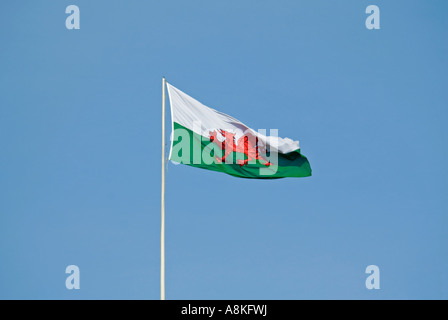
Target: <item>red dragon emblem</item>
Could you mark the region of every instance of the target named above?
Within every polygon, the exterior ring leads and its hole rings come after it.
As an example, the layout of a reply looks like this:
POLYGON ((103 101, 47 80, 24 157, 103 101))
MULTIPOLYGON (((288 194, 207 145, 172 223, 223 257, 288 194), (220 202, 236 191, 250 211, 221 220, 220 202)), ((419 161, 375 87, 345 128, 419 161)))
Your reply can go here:
POLYGON ((210 137, 210 141, 216 144, 220 149, 224 151, 224 155, 221 157, 215 157, 219 163, 225 162, 226 157, 232 152, 238 153, 242 153, 248 157, 244 160, 237 160, 237 164, 241 167, 247 165, 249 161, 258 160, 266 166, 270 166, 272 164, 260 155, 260 151, 266 154, 266 147, 260 143, 260 146, 258 138, 254 135, 249 133, 241 136, 236 142, 235 138, 236 134, 226 131, 219 129, 217 133, 217 130, 209 131, 210 137), (224 137, 223 141, 218 141, 218 132, 224 137))

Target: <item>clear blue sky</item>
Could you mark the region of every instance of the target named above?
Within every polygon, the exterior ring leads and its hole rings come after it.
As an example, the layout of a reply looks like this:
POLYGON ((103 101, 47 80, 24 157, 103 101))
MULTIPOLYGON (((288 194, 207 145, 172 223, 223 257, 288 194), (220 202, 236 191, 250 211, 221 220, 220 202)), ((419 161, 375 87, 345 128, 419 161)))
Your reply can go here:
POLYGON ((167 174, 166 271, 167 299, 409 299, 448 298, 447 173, 448 111, 448 4, 445 0, 422 1, 314 1, 150 1, 86 0, 1 1, 0 8, 0 299, 159 299, 161 77, 166 76, 169 82, 209 106, 233 116, 255 129, 279 129, 279 136, 300 140, 301 147, 314 169, 312 178, 269 181, 239 179, 219 173, 169 164, 167 174), (372 3, 381 8, 381 29, 370 31, 365 28, 365 8, 372 3), (65 289, 66 265, 77 264, 81 271, 81 291, 65 289), (381 269, 381 289, 369 291, 365 286, 365 268, 373 263, 381 269), (72 3, 81 9, 81 30, 65 29, 65 8, 72 3))

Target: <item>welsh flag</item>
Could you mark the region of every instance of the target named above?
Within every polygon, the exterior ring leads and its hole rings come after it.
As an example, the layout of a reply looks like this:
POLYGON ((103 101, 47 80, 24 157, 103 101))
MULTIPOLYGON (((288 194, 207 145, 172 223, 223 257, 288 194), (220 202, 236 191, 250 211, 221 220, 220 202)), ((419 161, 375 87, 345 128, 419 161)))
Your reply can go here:
POLYGON ((265 135, 267 130, 253 130, 235 118, 208 107, 171 85, 167 83, 168 93, 170 102, 172 123, 171 146, 169 158, 171 161, 199 168, 221 172, 240 178, 267 179, 272 179, 290 177, 304 177, 311 176, 311 167, 306 157, 302 155, 300 151, 299 142, 286 138, 277 137, 277 130, 269 130, 270 136, 265 135))

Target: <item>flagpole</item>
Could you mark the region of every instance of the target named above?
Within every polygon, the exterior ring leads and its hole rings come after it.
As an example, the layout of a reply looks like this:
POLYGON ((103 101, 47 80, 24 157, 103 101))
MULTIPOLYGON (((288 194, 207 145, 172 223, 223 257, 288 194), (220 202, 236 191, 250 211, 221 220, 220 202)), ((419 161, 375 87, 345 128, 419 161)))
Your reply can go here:
POLYGON ((162 85, 162 166, 161 177, 162 175, 161 184, 161 300, 165 300, 165 102, 166 98, 165 93, 166 80, 163 76, 162 85))

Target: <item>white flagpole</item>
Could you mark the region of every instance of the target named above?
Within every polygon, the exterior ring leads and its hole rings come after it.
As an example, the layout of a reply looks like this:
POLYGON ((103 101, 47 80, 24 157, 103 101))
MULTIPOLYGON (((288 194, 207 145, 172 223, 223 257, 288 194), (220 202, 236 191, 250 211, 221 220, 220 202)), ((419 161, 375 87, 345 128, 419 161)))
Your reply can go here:
POLYGON ((165 77, 163 77, 162 84, 162 146, 162 169, 161 174, 162 178, 161 183, 161 300, 165 300, 165 102, 166 98, 165 93, 166 82, 165 77))

